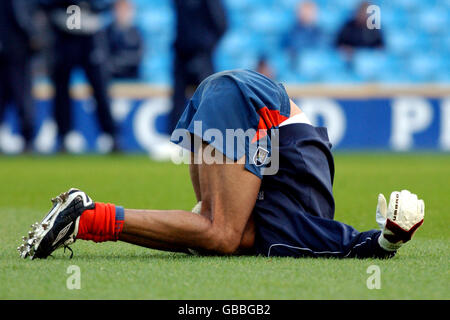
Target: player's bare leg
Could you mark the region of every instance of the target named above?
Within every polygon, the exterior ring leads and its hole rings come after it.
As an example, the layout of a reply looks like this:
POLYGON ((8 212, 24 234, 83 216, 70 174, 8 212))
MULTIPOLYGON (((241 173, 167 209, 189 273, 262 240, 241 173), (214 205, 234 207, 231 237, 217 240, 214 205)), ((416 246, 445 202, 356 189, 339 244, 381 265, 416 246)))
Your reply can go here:
POLYGON ((245 229, 249 234, 245 237, 246 243, 251 243, 251 223, 247 226, 260 186, 260 179, 244 169, 244 164, 239 163, 229 164, 206 164, 202 163, 191 169, 191 174, 194 173, 193 185, 197 195, 203 201, 200 215, 191 212, 179 210, 125 210, 125 220, 122 232, 118 239, 135 243, 138 238, 147 246, 165 249, 151 245, 163 242, 165 246, 169 245, 184 249, 190 248, 212 252, 230 254, 235 252, 240 245, 245 229))
POLYGON ((186 252, 189 248, 207 253, 232 254, 240 248, 252 246, 254 234, 250 218, 260 186, 261 180, 244 168, 244 164, 242 160, 235 163, 209 164, 203 162, 190 171, 195 172, 194 187, 202 202, 200 214, 181 210, 150 210, 126 209, 117 219, 117 211, 121 208, 111 204, 94 202, 83 192, 77 189, 72 189, 54 199, 55 204, 41 224, 35 224, 19 250, 22 257, 45 258, 58 248, 62 246, 66 247, 77 239, 90 240, 97 242, 120 240, 155 249, 186 252))
MULTIPOLYGON (((189 170, 191 181, 198 203, 196 207, 201 210, 198 212, 194 212, 198 214, 202 214, 201 207, 202 201, 202 197, 200 184, 199 173, 199 166, 196 162, 196 160, 201 159, 201 155, 197 154, 191 153, 191 157, 190 161, 189 170)), ((244 254, 250 250, 253 246, 255 237, 255 230, 253 217, 254 216, 250 215, 243 233, 240 244, 238 248, 239 254, 244 254)), ((207 146, 203 143, 203 148, 207 146)), ((200 138, 194 137, 198 140, 200 138)), ((205 211, 202 213, 205 214, 205 211)))

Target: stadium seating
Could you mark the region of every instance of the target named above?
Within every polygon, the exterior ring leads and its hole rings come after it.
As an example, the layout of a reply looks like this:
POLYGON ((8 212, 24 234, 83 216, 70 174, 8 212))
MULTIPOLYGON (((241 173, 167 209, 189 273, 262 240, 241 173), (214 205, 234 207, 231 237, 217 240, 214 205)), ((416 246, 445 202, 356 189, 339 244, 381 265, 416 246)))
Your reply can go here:
MULTIPOLYGON (((229 22, 229 30, 217 48, 214 59, 217 70, 236 68, 255 68, 258 58, 262 56, 266 57, 276 72, 277 80, 288 82, 345 82, 378 82, 401 83, 431 82, 448 83, 450 78, 449 72, 450 50, 450 33, 448 23, 450 19, 450 0, 406 0, 372 1, 380 6, 382 31, 385 41, 385 48, 381 51, 359 50, 355 53, 353 62, 348 64, 333 46, 333 41, 339 28, 349 17, 361 0, 315 0, 319 7, 319 22, 327 40, 326 46, 317 50, 306 48, 292 60, 281 46, 281 38, 287 34, 294 23, 297 0, 224 0, 229 22)), ((174 39, 175 15, 172 2, 167 0, 133 0, 137 8, 136 22, 144 35, 147 51, 141 70, 143 80, 152 83, 171 85, 171 62, 173 57, 171 45, 174 39)))

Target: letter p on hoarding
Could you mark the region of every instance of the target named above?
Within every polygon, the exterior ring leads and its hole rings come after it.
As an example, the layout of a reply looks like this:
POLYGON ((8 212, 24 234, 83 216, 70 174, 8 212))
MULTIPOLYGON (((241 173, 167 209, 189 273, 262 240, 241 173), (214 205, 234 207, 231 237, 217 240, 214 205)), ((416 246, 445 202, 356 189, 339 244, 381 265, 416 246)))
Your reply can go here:
POLYGON ((404 151, 408 150, 413 147, 414 142, 413 135, 422 131, 423 131, 429 127, 432 121, 433 115, 433 110, 429 102, 423 98, 413 97, 408 98, 399 98, 395 100, 392 105, 392 116, 391 139, 391 145, 395 150, 404 151))

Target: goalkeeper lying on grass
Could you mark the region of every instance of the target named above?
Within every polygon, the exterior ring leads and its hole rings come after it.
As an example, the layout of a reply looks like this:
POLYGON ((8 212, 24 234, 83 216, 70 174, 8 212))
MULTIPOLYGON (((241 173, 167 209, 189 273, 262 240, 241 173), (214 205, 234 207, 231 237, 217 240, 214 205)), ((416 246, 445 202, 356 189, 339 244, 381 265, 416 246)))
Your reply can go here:
POLYGON ((119 240, 154 249, 205 254, 242 254, 272 256, 385 258, 392 257, 403 243, 409 241, 424 219, 424 202, 408 191, 392 192, 388 206, 383 195, 379 194, 376 214, 380 229, 359 232, 349 225, 333 220, 335 207, 332 192, 334 165, 326 129, 312 126, 305 115, 289 98, 284 87, 255 72, 244 70, 236 70, 215 74, 203 81, 188 104, 172 136, 172 141, 191 151, 190 175, 198 203, 192 211, 174 210, 143 210, 125 209, 117 205, 94 202, 83 191, 72 189, 53 199, 54 206, 40 224, 36 222, 18 250, 23 258, 45 258, 59 247, 66 247, 78 239, 98 242, 119 240))

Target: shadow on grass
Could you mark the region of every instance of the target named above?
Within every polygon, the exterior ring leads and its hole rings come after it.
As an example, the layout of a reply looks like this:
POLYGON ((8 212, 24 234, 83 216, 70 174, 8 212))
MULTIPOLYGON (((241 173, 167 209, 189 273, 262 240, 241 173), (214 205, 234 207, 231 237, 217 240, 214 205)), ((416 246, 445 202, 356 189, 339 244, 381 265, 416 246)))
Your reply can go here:
MULTIPOLYGON (((158 252, 153 250, 147 254, 139 253, 120 253, 116 254, 112 253, 108 254, 95 253, 91 254, 87 253, 83 254, 74 255, 72 261, 90 261, 109 260, 113 259, 116 260, 137 261, 184 261, 207 260, 209 261, 214 260, 219 260, 226 261, 231 260, 235 261, 239 260, 258 259, 270 261, 266 257, 260 256, 232 256, 210 255, 194 255, 183 253, 174 253, 158 252)), ((66 256, 59 255, 53 258, 56 260, 70 259, 66 256)))
POLYGON ((195 255, 184 253, 168 252, 151 250, 147 253, 96 253, 81 253, 75 254, 71 260, 69 258, 68 254, 64 255, 60 254, 56 256, 47 258, 49 259, 62 260, 74 261, 72 262, 81 261, 85 262, 92 261, 100 261, 104 260, 109 261, 113 260, 136 261, 217 261, 241 261, 256 260, 268 262, 298 261, 299 262, 313 261, 330 262, 342 261, 343 262, 356 261, 360 262, 365 261, 388 261, 392 259, 360 259, 354 258, 345 259, 333 257, 302 257, 298 258, 290 257, 268 257, 260 255, 195 255))

